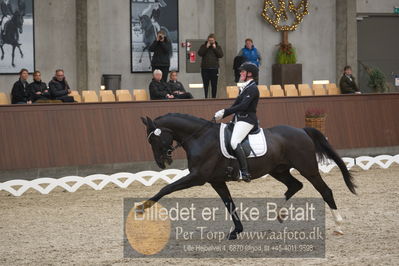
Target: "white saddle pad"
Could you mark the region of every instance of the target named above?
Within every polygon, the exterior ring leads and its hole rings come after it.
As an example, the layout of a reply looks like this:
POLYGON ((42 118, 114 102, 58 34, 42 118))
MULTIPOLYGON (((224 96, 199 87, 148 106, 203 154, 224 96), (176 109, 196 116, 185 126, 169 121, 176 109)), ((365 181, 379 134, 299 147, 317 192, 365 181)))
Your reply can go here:
MULTIPOLYGON (((247 157, 249 158, 260 157, 264 156, 267 152, 267 144, 265 136, 263 129, 260 129, 259 133, 257 134, 253 134, 249 135, 249 142, 252 149, 251 154, 247 157)), ((224 156, 229 159, 235 159, 235 157, 229 154, 225 145, 225 136, 224 132, 227 125, 222 123, 220 129, 220 145, 221 151, 224 156)))

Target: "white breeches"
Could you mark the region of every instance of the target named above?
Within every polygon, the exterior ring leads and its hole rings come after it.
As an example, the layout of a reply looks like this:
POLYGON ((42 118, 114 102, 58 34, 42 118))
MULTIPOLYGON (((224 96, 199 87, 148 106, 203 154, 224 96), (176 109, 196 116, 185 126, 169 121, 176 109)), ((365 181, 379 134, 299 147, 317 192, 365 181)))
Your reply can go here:
POLYGON ((152 21, 155 32, 156 38, 158 33, 161 29, 161 27, 159 23, 152 19, 152 21))
POLYGON ((232 135, 231 141, 230 143, 233 150, 236 150, 237 146, 242 142, 251 131, 253 129, 254 125, 252 125, 246 122, 240 121, 238 122, 236 122, 234 128, 232 135))
POLYGON ((4 18, 1 26, 1 30, 4 30, 5 26, 5 25, 11 18, 11 16, 7 16, 5 17, 4 18))

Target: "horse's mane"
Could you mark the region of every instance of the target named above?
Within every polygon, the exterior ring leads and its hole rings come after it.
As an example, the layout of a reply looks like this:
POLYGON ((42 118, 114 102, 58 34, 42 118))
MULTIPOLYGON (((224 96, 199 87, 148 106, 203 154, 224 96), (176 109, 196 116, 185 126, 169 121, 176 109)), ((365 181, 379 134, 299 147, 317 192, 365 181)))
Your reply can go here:
POLYGON ((175 113, 169 113, 165 115, 159 117, 154 120, 155 123, 160 120, 162 119, 171 118, 180 118, 185 119, 202 124, 206 123, 210 123, 210 121, 206 120, 205 119, 196 117, 192 115, 187 114, 175 113))

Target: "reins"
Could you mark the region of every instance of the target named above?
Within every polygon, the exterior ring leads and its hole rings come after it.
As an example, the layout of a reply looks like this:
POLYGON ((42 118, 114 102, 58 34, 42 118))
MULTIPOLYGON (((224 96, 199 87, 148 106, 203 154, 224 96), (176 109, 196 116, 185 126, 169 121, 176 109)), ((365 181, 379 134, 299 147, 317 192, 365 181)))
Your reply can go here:
POLYGON ((206 129, 210 128, 215 122, 216 124, 216 119, 214 118, 210 121, 208 122, 211 122, 204 125, 197 131, 192 134, 186 138, 182 140, 183 141, 177 143, 177 145, 176 145, 169 150, 168 150, 167 154, 168 156, 172 156, 172 153, 176 150, 181 147, 183 147, 184 144, 196 136, 201 133, 206 129))

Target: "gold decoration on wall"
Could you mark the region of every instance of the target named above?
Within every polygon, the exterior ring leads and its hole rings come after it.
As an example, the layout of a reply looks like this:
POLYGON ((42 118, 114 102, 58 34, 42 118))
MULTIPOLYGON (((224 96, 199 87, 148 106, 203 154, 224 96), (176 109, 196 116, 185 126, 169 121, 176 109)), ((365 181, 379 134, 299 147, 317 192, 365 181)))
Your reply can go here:
POLYGON ((302 23, 304 16, 309 14, 308 8, 309 6, 309 0, 301 0, 296 6, 293 0, 289 0, 287 5, 286 0, 278 0, 277 4, 271 0, 265 0, 264 11, 263 9, 262 17, 275 28, 276 31, 296 31, 300 23, 302 23), (287 13, 288 11, 291 12, 294 18, 294 21, 292 25, 280 25, 282 21, 288 21, 289 17, 287 13))

